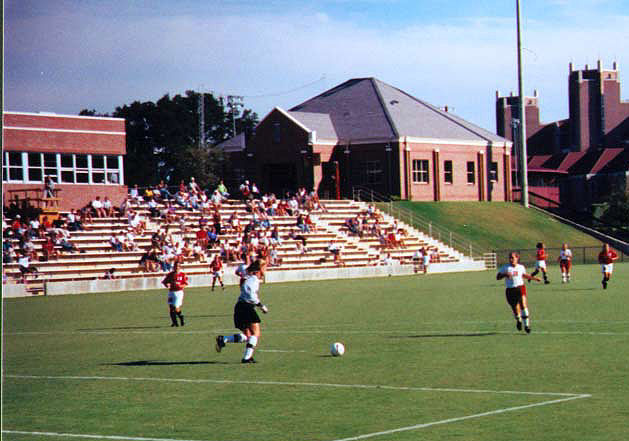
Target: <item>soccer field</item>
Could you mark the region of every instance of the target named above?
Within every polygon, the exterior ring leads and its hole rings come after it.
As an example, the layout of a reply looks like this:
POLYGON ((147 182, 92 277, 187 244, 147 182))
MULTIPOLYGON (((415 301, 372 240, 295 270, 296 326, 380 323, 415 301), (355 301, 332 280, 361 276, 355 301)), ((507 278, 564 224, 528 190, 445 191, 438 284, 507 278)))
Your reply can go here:
POLYGON ((90 439, 104 440, 209 441, 474 440, 629 440, 629 264, 617 263, 608 290, 601 289, 599 265, 574 266, 572 284, 559 284, 558 267, 549 267, 551 285, 528 284, 532 334, 518 332, 504 297, 504 284, 490 272, 261 285, 261 297, 271 311, 262 317, 262 334, 255 357, 258 364, 241 365, 243 345, 229 345, 219 354, 214 351, 214 336, 233 332, 232 313, 238 287, 210 293, 208 288, 187 289, 184 305, 186 327, 170 328, 165 290, 3 300, 3 377, 2 440, 51 440, 90 439), (337 340, 346 344, 345 356, 331 357, 328 346, 337 340))

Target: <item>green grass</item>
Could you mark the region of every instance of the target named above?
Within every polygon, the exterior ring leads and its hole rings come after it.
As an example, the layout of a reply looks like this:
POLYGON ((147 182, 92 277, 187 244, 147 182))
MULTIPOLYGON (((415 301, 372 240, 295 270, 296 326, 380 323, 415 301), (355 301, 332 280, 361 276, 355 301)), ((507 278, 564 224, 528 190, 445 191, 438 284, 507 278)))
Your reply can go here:
POLYGON ((544 242, 547 247, 559 248, 563 242, 567 242, 572 248, 586 246, 600 246, 600 241, 554 219, 533 208, 526 209, 521 205, 513 203, 499 202, 420 202, 400 201, 395 204, 414 212, 425 219, 429 219, 436 224, 459 235, 486 250, 499 249, 534 249, 537 242, 544 242))
MULTIPOLYGON (((211 345, 216 334, 233 332, 231 315, 237 287, 209 294, 207 289, 187 289, 184 311, 188 320, 185 328, 170 329, 163 291, 154 291, 4 300, 3 440, 79 440, 49 433, 182 440, 329 441, 385 432, 367 439, 382 440, 620 440, 629 439, 629 383, 627 376, 629 337, 628 264, 617 264, 609 290, 601 290, 598 265, 575 266, 572 284, 528 285, 533 334, 518 333, 504 299, 504 288, 492 272, 263 285, 261 295, 271 310, 264 318, 256 365, 241 365, 242 345, 231 345, 218 355, 211 345), (327 346, 336 340, 345 343, 348 352, 342 357, 330 357, 327 346), (552 404, 547 401, 572 398, 584 393, 592 396, 552 404), (48 432, 47 437, 8 431, 48 432), (443 423, 394 432, 399 429, 437 422, 443 423), (535 404, 540 405, 501 412, 496 411, 535 404), (519 394, 538 391, 541 395, 519 394)), ((550 266, 551 281, 557 280, 558 268, 550 266)))

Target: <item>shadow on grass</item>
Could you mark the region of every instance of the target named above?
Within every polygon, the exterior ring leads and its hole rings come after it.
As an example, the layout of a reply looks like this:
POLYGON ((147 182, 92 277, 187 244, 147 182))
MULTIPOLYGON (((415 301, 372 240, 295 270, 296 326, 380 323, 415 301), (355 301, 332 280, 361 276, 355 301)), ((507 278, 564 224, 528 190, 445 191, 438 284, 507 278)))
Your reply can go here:
POLYGON ((404 336, 400 338, 435 338, 466 337, 484 337, 498 335, 498 332, 477 332, 473 333, 466 333, 432 334, 414 335, 404 336))
POLYGON ((103 365, 114 366, 128 366, 132 367, 147 366, 165 366, 188 365, 199 365, 222 364, 228 364, 224 362, 214 361, 168 361, 146 360, 140 360, 138 361, 134 361, 115 363, 108 363, 103 365))
POLYGON ((122 330, 131 330, 154 329, 158 329, 164 327, 162 326, 122 326, 124 327, 120 327, 98 328, 86 328, 76 330, 78 331, 101 331, 122 330))

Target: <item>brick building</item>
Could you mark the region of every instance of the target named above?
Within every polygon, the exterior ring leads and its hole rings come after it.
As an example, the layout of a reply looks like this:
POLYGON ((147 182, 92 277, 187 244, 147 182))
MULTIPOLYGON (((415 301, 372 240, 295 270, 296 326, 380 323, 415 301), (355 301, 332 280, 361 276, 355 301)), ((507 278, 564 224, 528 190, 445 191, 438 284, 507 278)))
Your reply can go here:
POLYGON ((321 197, 351 196, 353 187, 361 186, 386 194, 396 195, 404 199, 430 201, 467 200, 474 201, 509 200, 511 193, 511 142, 374 78, 360 78, 347 81, 288 110, 277 107, 264 117, 240 153, 245 162, 242 168, 246 176, 256 181, 266 190, 281 194, 298 186, 317 189, 321 197))
MULTIPOLYGON (((551 200, 569 210, 586 210, 591 204, 600 200, 615 191, 629 192, 629 102, 621 99, 618 65, 614 62, 611 70, 604 69, 600 60, 595 69, 574 70, 570 62, 568 79, 569 101, 569 118, 549 123, 541 123, 540 118, 539 98, 536 92, 533 97, 525 97, 525 116, 527 143, 527 155, 529 190, 551 200)), ((496 92, 496 112, 497 134, 511 140, 515 139, 518 126, 519 113, 517 96, 502 97, 496 92)), ((514 170, 517 163, 514 150, 514 170)))
MULTIPOLYGON (((525 97, 525 115, 528 156, 559 153, 571 151, 575 152, 609 147, 616 148, 629 147, 629 102, 621 99, 618 65, 615 61, 611 70, 604 69, 599 61, 596 69, 591 69, 586 65, 584 70, 573 70, 573 64, 569 65, 568 87, 569 93, 569 118, 549 123, 541 123, 540 118, 539 98, 536 92, 533 97, 525 97)), ((519 120, 518 96, 501 97, 497 91, 496 96, 496 114, 497 134, 512 141, 517 127, 513 120, 519 120)))
POLYGON ((2 133, 3 149, 3 178, 2 194, 4 207, 17 197, 35 202, 40 199, 45 177, 50 176, 54 179, 60 200, 60 210, 83 207, 97 196, 108 196, 115 204, 119 204, 128 192, 123 179, 124 173, 123 162, 126 149, 125 120, 117 118, 90 117, 41 113, 4 112, 2 133))

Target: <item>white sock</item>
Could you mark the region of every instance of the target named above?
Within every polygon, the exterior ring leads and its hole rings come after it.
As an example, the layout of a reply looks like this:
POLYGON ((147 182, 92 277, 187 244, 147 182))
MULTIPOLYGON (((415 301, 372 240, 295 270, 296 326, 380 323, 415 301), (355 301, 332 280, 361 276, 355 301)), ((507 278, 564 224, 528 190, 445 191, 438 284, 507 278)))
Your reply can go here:
POLYGON ((227 343, 240 343, 246 341, 246 337, 245 335, 241 333, 242 334, 237 334, 229 335, 224 337, 224 342, 227 343))
POLYGON ((259 338, 253 335, 249 337, 249 338, 246 345, 244 354, 243 359, 247 360, 253 357, 253 354, 259 338))
POLYGON ((523 321, 525 326, 528 327, 530 323, 529 316, 528 308, 524 308, 521 313, 521 317, 523 321))

